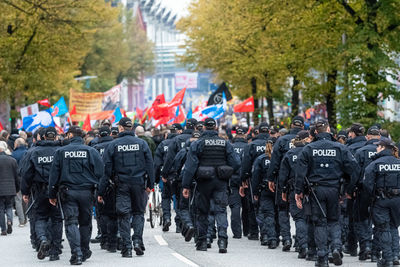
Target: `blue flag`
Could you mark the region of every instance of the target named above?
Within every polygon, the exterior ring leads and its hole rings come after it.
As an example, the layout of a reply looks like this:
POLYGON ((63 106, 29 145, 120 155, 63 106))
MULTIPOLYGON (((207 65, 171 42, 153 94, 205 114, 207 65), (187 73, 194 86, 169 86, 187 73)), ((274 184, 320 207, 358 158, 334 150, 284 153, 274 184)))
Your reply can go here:
POLYGON ((65 102, 64 97, 61 97, 51 108, 51 112, 53 117, 58 117, 63 115, 68 112, 68 108, 65 102))
POLYGON ((219 104, 217 105, 212 105, 208 106, 200 112, 207 117, 214 118, 212 119, 217 119, 221 118, 224 114, 224 109, 223 105, 219 104))
POLYGON ((31 132, 33 132, 40 127, 44 127, 44 128, 52 126, 54 127, 55 125, 52 114, 51 113, 51 108, 46 110, 45 110, 33 115, 29 116, 23 118, 23 127, 26 131, 31 132))
POLYGON ((113 125, 116 125, 122 117, 122 115, 121 111, 119 107, 118 107, 114 110, 113 117, 113 125))

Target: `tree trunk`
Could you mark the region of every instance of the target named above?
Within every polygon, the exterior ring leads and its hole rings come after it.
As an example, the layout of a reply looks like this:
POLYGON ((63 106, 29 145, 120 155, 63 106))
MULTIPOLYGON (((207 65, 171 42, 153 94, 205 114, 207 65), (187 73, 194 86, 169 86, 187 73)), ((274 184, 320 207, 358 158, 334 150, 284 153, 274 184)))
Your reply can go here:
POLYGON ((251 81, 252 94, 254 97, 254 107, 253 118, 254 126, 258 125, 259 123, 259 116, 258 118, 259 110, 259 104, 257 94, 257 80, 254 76, 253 78, 252 76, 251 81))
POLYGON ((267 109, 269 120, 269 124, 272 125, 273 125, 275 121, 274 119, 273 104, 273 100, 272 91, 270 83, 268 79, 268 73, 265 73, 264 76, 265 76, 266 88, 266 95, 267 105, 267 109))
POLYGON ((293 78, 293 84, 291 89, 292 93, 291 105, 292 109, 292 117, 297 116, 299 113, 299 92, 298 88, 297 88, 300 83, 300 81, 298 80, 296 75, 294 75, 293 78))
POLYGON ((327 74, 328 80, 327 79, 328 87, 328 92, 326 95, 326 105, 328 116, 328 120, 331 126, 335 127, 335 129, 337 124, 336 113, 336 92, 337 74, 337 70, 333 70, 327 74))

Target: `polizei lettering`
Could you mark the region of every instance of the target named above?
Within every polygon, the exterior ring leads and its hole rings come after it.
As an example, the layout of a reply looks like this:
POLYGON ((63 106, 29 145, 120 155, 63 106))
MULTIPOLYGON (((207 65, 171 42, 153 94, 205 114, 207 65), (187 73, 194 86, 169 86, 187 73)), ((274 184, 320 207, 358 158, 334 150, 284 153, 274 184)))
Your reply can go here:
POLYGON ((102 147, 99 151, 100 155, 102 156, 104 153, 105 149, 103 148, 102 147))
POLYGON ((139 151, 139 144, 132 144, 128 145, 118 145, 117 148, 118 152, 126 152, 135 151, 139 151))
POLYGON ((292 158, 292 162, 295 162, 297 159, 297 155, 293 155, 292 158))
POLYGON ((65 158, 87 158, 87 151, 66 151, 65 154, 65 158))
POLYGON ((256 152, 265 152, 265 148, 266 150, 265 146, 256 146, 256 152))
POLYGON ((368 158, 371 158, 376 155, 377 152, 368 152, 368 158))
POLYGON ((243 150, 242 148, 234 148, 234 150, 237 154, 241 154, 243 150))
POLYGON ((167 152, 168 150, 168 146, 164 146, 164 152, 167 152))
POLYGON ((336 150, 334 149, 313 149, 313 156, 326 157, 336 157, 336 150))
POLYGON ((38 157, 38 164, 45 163, 52 163, 53 161, 54 156, 41 156, 43 157, 38 157))
POLYGON ((226 141, 225 140, 213 139, 206 139, 205 141, 205 145, 208 146, 224 146, 226 145, 226 141))
POLYGON ((380 173, 382 171, 400 171, 400 164, 381 164, 383 165, 379 165, 379 169, 380 173))

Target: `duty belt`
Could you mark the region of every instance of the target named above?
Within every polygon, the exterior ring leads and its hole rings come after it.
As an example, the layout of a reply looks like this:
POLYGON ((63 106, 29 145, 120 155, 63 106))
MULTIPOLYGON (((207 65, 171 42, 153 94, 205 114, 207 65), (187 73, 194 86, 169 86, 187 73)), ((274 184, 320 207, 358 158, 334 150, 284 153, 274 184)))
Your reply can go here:
POLYGON ((383 198, 389 198, 400 197, 400 190, 399 188, 393 189, 387 189, 379 188, 381 189, 377 189, 377 197, 383 198))

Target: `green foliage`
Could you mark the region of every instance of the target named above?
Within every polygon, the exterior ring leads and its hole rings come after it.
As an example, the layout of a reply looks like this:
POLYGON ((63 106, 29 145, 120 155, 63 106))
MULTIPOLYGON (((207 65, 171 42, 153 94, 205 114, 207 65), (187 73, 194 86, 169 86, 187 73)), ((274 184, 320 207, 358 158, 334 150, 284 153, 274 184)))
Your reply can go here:
POLYGON ((302 90, 303 102, 327 102, 329 116, 334 120, 338 111, 340 123, 345 125, 352 121, 363 121, 370 123, 378 119, 378 97, 400 99, 400 93, 395 90, 395 86, 387 81, 386 77, 397 73, 399 67, 394 60, 400 56, 400 2, 396 0, 379 1, 369 0, 356 0, 352 1, 338 0, 317 1, 311 0, 272 0, 268 1, 258 0, 197 0, 189 7, 190 15, 180 21, 177 27, 188 36, 186 43, 186 52, 181 61, 197 70, 211 70, 220 78, 230 83, 241 98, 250 95, 250 78, 255 77, 262 89, 257 92, 265 96, 265 83, 270 82, 273 97, 282 99, 289 87, 288 81, 290 77, 295 77, 301 82, 292 90, 302 90))

